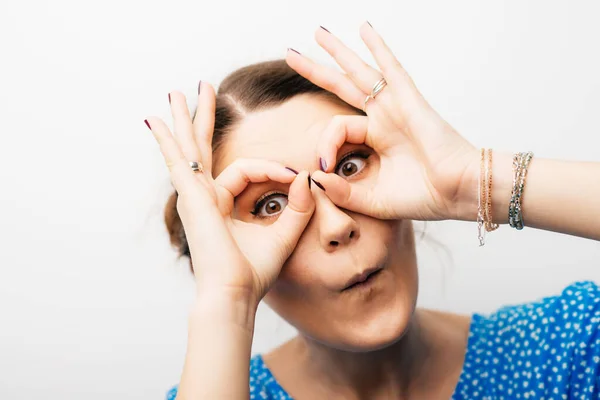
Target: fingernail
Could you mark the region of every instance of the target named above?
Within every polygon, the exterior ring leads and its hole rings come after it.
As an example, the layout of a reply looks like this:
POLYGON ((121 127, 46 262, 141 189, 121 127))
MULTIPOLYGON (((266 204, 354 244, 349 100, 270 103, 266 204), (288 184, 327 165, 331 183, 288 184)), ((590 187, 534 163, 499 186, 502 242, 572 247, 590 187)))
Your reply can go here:
POLYGON ((373 27, 369 21, 365 21, 371 26, 372 29, 373 27))
POLYGON ((309 173, 308 178, 308 186, 310 190, 311 188, 311 178, 309 173))
POLYGON ((287 167, 285 167, 286 169, 292 172, 297 175, 298 175, 298 172, 295 170, 291 168, 287 167))
POLYGON ((296 50, 292 48, 288 48, 288 50, 290 50, 300 55, 301 53, 296 50))
POLYGON ((325 189, 322 184, 315 180, 311 178, 311 179, 316 185, 318 187, 324 191, 325 191, 325 189))
POLYGON ((326 171, 327 167, 327 165, 324 159, 322 158, 319 159, 320 163, 320 169, 324 172, 326 171))
POLYGON ((171 104, 171 97, 169 92, 168 96, 169 104, 171 104))
POLYGON ((202 81, 200 79, 198 86, 198 96, 200 93, 201 89, 201 85, 202 81))
POLYGON ((332 33, 324 27, 322 26, 319 27, 321 28, 327 32, 330 33, 332 33))
POLYGON ((148 128, 151 129, 149 122, 145 119, 144 121, 148 128))

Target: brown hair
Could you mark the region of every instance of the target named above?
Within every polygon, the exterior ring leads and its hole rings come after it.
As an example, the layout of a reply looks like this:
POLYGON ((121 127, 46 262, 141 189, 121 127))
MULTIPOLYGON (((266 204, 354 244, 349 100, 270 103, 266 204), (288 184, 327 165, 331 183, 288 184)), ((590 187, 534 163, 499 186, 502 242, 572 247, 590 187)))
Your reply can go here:
MULTIPOLYGON (((245 114, 262 109, 279 105, 298 95, 305 94, 314 94, 353 108, 362 115, 366 115, 362 110, 354 108, 341 100, 334 94, 314 84, 300 75, 288 65, 284 59, 261 62, 243 67, 229 74, 220 85, 216 94, 215 120, 212 144, 212 152, 216 154, 227 136, 243 118, 245 114)), ((170 242, 177 250, 180 257, 185 256, 190 258, 190 267, 193 271, 189 248, 182 223, 176 208, 178 194, 176 190, 169 198, 165 207, 165 222, 170 238, 170 242)), ((196 110, 191 118, 195 118, 196 110)))

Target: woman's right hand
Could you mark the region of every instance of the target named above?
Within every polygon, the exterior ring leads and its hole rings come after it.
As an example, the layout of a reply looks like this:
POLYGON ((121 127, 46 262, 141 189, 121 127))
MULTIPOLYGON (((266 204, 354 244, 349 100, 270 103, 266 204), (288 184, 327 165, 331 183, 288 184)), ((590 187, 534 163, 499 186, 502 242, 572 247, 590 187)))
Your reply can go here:
POLYGON ((183 225, 188 242, 199 294, 233 295, 250 294, 249 299, 258 303, 276 280, 282 266, 295 247, 314 210, 314 203, 308 182, 309 174, 303 171, 298 174, 275 162, 255 159, 239 159, 227 167, 215 180, 212 176, 212 155, 211 146, 214 122, 215 100, 213 87, 203 82, 199 98, 199 108, 192 123, 184 95, 178 92, 171 92, 170 98, 175 134, 173 135, 161 119, 153 117, 147 119, 149 126, 157 141, 169 169, 172 182, 178 194, 177 209, 183 225), (288 203, 275 222, 269 225, 263 225, 233 219, 234 198, 244 190, 249 182, 264 182, 270 180, 290 184, 288 196, 288 203), (196 161, 203 166, 204 172, 193 172, 188 161, 196 161))

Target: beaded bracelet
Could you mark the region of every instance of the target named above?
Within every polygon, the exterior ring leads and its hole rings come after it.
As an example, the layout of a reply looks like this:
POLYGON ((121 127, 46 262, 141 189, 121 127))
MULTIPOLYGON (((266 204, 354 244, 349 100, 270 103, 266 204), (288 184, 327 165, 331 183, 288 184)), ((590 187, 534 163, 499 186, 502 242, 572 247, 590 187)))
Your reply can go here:
MULTIPOLYGON (((481 150, 481 158, 480 177, 478 187, 478 212, 477 214, 478 236, 481 247, 485 244, 485 233, 498 229, 499 224, 493 223, 492 216, 492 149, 487 149, 487 164, 486 161, 486 152, 483 147, 481 150)), ((514 154, 513 159, 513 184, 509 207, 509 222, 510 226, 518 230, 522 230, 524 226, 522 214, 522 203, 523 191, 525 184, 525 180, 529 164, 533 156, 532 152, 522 152, 514 154)))
POLYGON ((483 185, 482 183, 485 172, 483 167, 484 163, 484 159, 485 149, 481 148, 481 158, 480 177, 478 181, 478 207, 477 220, 479 245, 481 248, 485 243, 485 232, 483 228, 485 222, 485 218, 482 205, 482 199, 484 196, 482 195, 483 185))
POLYGON ((478 225, 478 238, 482 247, 485 243, 485 232, 491 232, 498 229, 499 225, 492 222, 492 149, 487 149, 487 164, 485 160, 486 151, 483 147, 480 151, 481 157, 480 178, 478 188, 478 215, 477 219, 478 225))
POLYGON ((492 222, 492 149, 488 149, 488 160, 485 177, 486 179, 486 189, 487 191, 485 199, 486 199, 486 206, 485 210, 486 221, 485 225, 487 233, 498 229, 499 224, 492 222))
POLYGON ((523 191, 525 183, 525 180, 529 164, 533 156, 532 152, 523 152, 513 155, 513 185, 509 207, 509 222, 510 226, 518 230, 523 230, 524 224, 522 213, 522 203, 523 191))

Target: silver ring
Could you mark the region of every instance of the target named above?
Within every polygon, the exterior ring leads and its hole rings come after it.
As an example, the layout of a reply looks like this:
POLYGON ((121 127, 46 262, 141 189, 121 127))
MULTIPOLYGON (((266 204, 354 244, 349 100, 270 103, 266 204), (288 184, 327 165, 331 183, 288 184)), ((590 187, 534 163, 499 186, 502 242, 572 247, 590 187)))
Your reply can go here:
POLYGON ((203 172, 203 165, 195 161, 190 161, 189 164, 193 172, 203 172))
POLYGON ((374 99, 375 99, 376 95, 380 93, 387 84, 385 78, 382 78, 379 80, 374 84, 370 95, 367 95, 363 103, 363 110, 366 114, 366 107, 369 100, 374 99))
POLYGON ((380 80, 375 83, 371 92, 370 96, 374 99, 378 93, 380 93, 387 84, 385 78, 381 78, 380 80))
POLYGON ((370 99, 374 99, 373 98, 371 95, 367 95, 363 103, 363 110, 366 114, 366 109, 367 103, 370 99))

